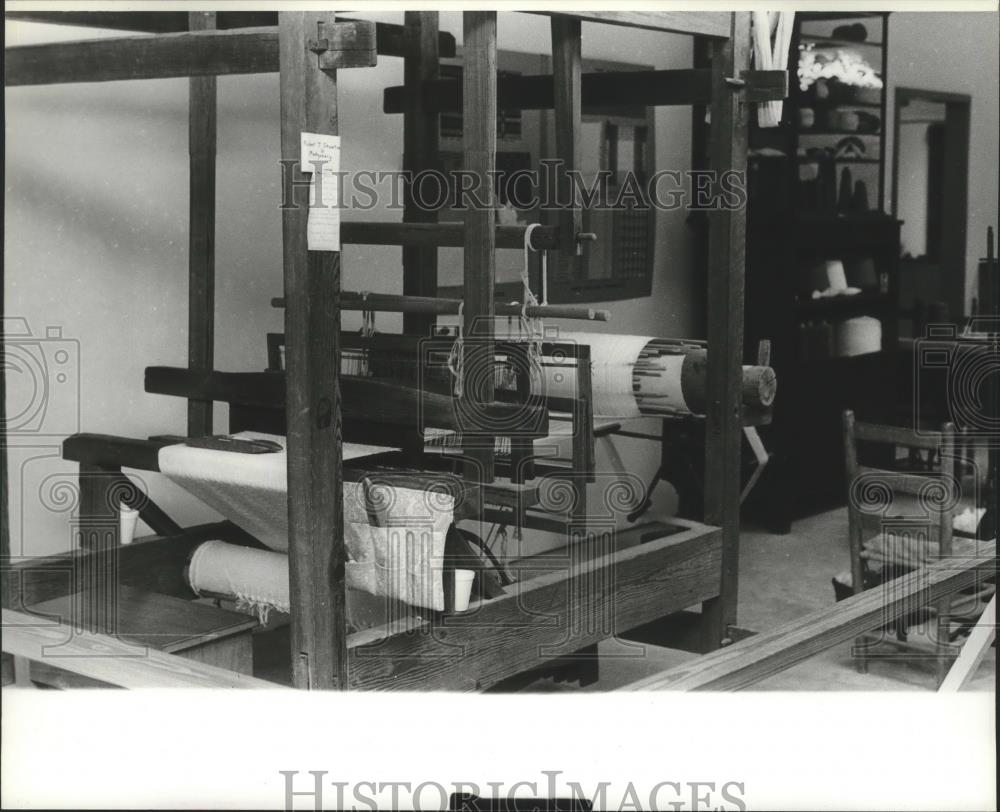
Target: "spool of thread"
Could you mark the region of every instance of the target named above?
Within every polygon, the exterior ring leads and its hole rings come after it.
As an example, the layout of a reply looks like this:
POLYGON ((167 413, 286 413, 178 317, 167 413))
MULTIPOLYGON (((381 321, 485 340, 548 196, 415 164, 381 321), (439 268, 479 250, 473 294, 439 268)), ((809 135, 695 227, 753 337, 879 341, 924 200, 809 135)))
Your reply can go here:
POLYGON ((125 545, 131 544, 133 540, 139 516, 139 511, 126 505, 125 503, 120 503, 119 510, 119 538, 120 544, 125 545))
POLYGON ((457 568, 454 572, 454 608, 456 612, 463 612, 468 611, 475 572, 474 570, 457 568))

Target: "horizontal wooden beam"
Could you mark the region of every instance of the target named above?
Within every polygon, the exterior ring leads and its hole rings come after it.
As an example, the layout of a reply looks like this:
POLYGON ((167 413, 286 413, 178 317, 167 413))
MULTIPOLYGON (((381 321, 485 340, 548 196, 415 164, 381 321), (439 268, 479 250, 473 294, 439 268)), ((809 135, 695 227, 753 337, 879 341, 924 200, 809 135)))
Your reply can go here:
MULTIPOLYGON (((457 315, 461 304, 461 299, 372 293, 366 294, 345 290, 340 297, 341 310, 357 311, 416 313, 438 315, 457 315)), ((524 308, 519 304, 497 302, 494 306, 494 314, 500 316, 519 316, 524 312, 529 318, 559 318, 607 322, 610 318, 610 311, 571 305, 537 305, 524 308)), ((276 297, 271 300, 272 307, 281 308, 285 306, 285 297, 276 297)))
POLYGON ((941 598, 971 586, 996 574, 996 542, 983 542, 978 555, 946 559, 826 608, 815 611, 796 620, 686 663, 681 666, 625 686, 624 690, 703 690, 726 691, 746 688, 832 647, 892 621, 920 607, 933 605, 941 598))
MULTIPOLYGON (((665 70, 598 72, 582 74, 582 111, 631 106, 703 105, 709 103, 711 96, 711 71, 707 69, 673 69, 665 70)), ((500 75, 498 79, 498 109, 509 110, 554 109, 554 87, 552 75, 521 76, 500 75)), ((746 84, 746 101, 753 103, 784 99, 788 94, 787 72, 780 70, 746 71, 742 77, 746 84)), ((440 79, 422 83, 423 103, 426 111, 436 113, 457 113, 462 111, 461 81, 456 79, 440 79)), ((394 86, 384 89, 383 112, 393 114, 404 113, 409 87, 394 86)))
MULTIPOLYGON (((5 18, 10 20, 160 34, 185 32, 189 30, 187 12, 20 12, 6 12, 5 18)), ((277 11, 248 11, 234 12, 218 11, 216 15, 216 28, 221 30, 277 27, 277 11)), ((376 43, 379 56, 401 57, 405 55, 405 28, 397 24, 376 22, 376 43)), ((456 56, 456 42, 453 34, 442 32, 438 35, 440 57, 451 58, 456 56)), ((338 17, 339 21, 347 22, 354 21, 352 17, 338 17)))
POLYGON ((724 40, 730 36, 730 12, 687 11, 683 12, 609 11, 574 12, 570 13, 562 12, 541 11, 536 13, 552 16, 568 16, 590 22, 691 35, 695 35, 724 40))
MULTIPOLYGON (((5 84, 9 87, 16 86, 170 78, 193 76, 266 73, 278 71, 278 35, 275 27, 224 31, 209 30, 172 34, 63 42, 11 47, 5 50, 5 84)), ((370 47, 372 22, 355 21, 338 23, 326 33, 326 49, 320 55, 321 67, 325 70, 373 65, 374 55, 370 47)))
MULTIPOLYGON (((438 223, 411 223, 367 221, 341 222, 341 242, 347 244, 376 245, 408 245, 450 247, 463 247, 464 229, 462 222, 438 223)), ((524 235, 527 226, 496 226, 496 248, 523 249, 524 235)), ((558 247, 559 234, 556 226, 538 226, 531 234, 532 246, 537 249, 558 247)))
MULTIPOLYGON (((600 541, 577 539, 564 561, 550 553, 524 563, 518 581, 501 596, 475 604, 468 613, 423 619, 413 618, 351 635, 348 639, 351 687, 364 689, 480 691, 561 655, 570 653, 670 612, 678 611, 718 594, 721 539, 718 528, 672 519, 683 531, 623 549, 610 541, 608 550, 600 541)), ((632 645, 622 656, 642 656, 641 646, 632 645)))
POLYGON ((246 29, 235 31, 203 31, 186 33, 44 44, 12 47, 5 50, 5 85, 12 86, 147 79, 207 75, 262 73, 276 71, 278 66, 278 42, 276 29, 246 29))
MULTIPOLYGON (((470 417, 462 413, 451 396, 417 389, 381 380, 343 375, 340 380, 344 418, 402 426, 423 426, 457 430, 469 434, 477 434, 476 427, 469 425, 470 417)), ((285 374, 281 372, 256 372, 238 373, 194 370, 169 367, 148 367, 145 372, 145 392, 276 409, 284 409, 285 374)), ((490 432, 492 427, 512 424, 508 421, 516 419, 518 436, 544 436, 548 425, 547 412, 543 407, 495 402, 485 405, 476 416, 480 420, 479 431, 490 432)))
POLYGON ((3 633, 2 646, 4 652, 36 662, 45 663, 111 685, 129 689, 156 688, 234 688, 274 690, 283 686, 172 654, 125 642, 114 636, 79 631, 68 625, 4 608, 2 612, 3 633))

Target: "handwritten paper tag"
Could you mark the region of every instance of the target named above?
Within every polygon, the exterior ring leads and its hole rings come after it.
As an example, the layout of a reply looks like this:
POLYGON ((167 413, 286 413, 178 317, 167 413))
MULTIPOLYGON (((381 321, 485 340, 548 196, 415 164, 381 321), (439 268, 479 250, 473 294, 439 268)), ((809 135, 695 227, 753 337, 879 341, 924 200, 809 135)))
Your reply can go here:
POLYGON ((340 224, 338 176, 340 163, 340 136, 302 132, 300 165, 303 173, 312 174, 312 181, 310 187, 310 205, 307 230, 307 250, 324 251, 340 251, 340 224))

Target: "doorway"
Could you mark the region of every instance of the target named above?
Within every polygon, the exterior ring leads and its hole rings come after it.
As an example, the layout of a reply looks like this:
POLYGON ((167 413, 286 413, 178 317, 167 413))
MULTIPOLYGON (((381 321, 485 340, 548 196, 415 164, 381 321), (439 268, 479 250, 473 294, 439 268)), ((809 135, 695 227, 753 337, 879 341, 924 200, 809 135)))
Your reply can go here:
POLYGON ((900 335, 922 335, 924 323, 945 321, 960 324, 965 314, 966 238, 968 207, 969 132, 971 96, 912 88, 897 87, 895 91, 892 185, 892 214, 901 220, 900 309, 904 319, 900 335))

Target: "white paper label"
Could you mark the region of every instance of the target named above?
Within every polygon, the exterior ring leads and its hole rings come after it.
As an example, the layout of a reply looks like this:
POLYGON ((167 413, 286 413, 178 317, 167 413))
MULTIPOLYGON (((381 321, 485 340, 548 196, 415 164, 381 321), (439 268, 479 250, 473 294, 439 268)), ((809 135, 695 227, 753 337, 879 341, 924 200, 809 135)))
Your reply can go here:
POLYGON ((340 136, 301 132, 301 172, 311 174, 307 236, 307 250, 324 251, 340 251, 340 225, 338 176, 340 163, 340 136))

